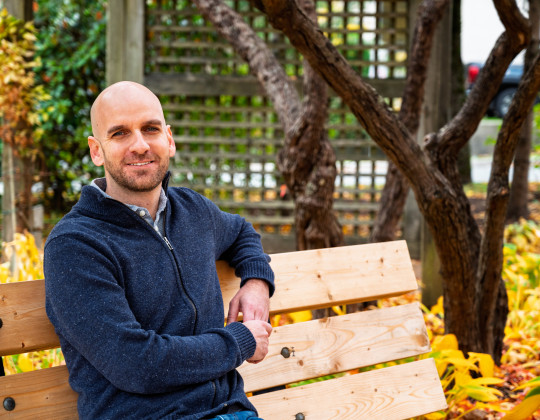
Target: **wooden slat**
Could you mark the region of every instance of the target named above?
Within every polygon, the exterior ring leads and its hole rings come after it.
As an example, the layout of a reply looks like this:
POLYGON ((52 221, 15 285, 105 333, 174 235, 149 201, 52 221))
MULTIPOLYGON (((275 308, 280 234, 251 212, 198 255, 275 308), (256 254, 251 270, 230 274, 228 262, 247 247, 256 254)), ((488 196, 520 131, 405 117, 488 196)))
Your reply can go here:
POLYGON ((294 419, 296 414, 301 413, 309 420, 344 420, 373 419, 390 420, 405 419, 415 416, 444 409, 447 407, 433 358, 325 381, 251 397, 250 399, 257 409, 260 417, 269 420, 294 419))
POLYGON ((44 349, 59 347, 59 341, 46 315, 45 308, 45 289, 43 280, 4 284, 0 284, 0 318, 3 324, 0 330, 0 355, 15 354, 44 349))
MULTIPOLYGON (((242 96, 264 95, 263 89, 255 78, 250 76, 235 77, 227 76, 211 76, 194 74, 164 73, 156 73, 145 74, 144 84, 151 90, 158 95, 190 95, 198 97, 205 96, 235 95, 242 96)), ((401 97, 405 83, 404 79, 367 79, 368 83, 384 97, 401 97)), ((300 79, 293 84, 300 90, 303 82, 300 79)), ((355 129, 354 124, 350 129, 355 129)))
POLYGON ((418 304, 411 304, 368 311, 278 327, 274 329, 270 338, 269 352, 265 359, 257 365, 245 363, 238 369, 245 381, 245 391, 249 392, 359 368, 430 352, 430 346, 422 314, 418 304), (289 349, 289 358, 284 358, 281 353, 284 348, 289 349))
POLYGON ((7 397, 13 398, 15 402, 15 408, 12 412, 0 408, 0 418, 11 419, 26 419, 30 420, 41 419, 68 420, 77 419, 77 395, 70 387, 68 381, 68 372, 66 366, 60 366, 36 371, 0 377, 0 394, 2 401, 7 397))
MULTIPOLYGON (((339 305, 362 301, 366 301, 404 294, 416 290, 417 284, 405 241, 390 242, 277 254, 272 255, 271 265, 275 273, 276 291, 271 300, 271 314, 339 305)), ((223 262, 218 262, 218 270, 225 302, 229 302, 237 291, 238 280, 235 280, 234 271, 223 262)))

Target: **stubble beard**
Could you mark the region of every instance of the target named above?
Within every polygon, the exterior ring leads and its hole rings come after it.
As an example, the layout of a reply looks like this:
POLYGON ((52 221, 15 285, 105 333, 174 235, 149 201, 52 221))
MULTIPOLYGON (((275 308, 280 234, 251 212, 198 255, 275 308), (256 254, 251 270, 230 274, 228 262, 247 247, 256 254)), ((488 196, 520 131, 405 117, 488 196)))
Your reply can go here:
POLYGON ((126 190, 133 192, 148 192, 153 190, 161 184, 167 172, 169 164, 169 160, 168 158, 163 161, 156 157, 152 160, 158 161, 158 169, 153 173, 147 173, 148 171, 141 171, 142 173, 138 176, 130 176, 125 173, 122 166, 112 164, 106 160, 104 164, 105 169, 114 181, 120 186, 126 190))

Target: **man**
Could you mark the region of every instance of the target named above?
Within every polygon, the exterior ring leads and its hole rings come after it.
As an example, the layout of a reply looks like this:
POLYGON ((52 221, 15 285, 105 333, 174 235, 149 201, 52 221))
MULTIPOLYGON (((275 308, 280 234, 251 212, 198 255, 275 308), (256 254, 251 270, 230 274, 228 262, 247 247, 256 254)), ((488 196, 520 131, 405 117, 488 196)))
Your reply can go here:
POLYGON ((175 146, 170 128, 165 122, 159 99, 143 86, 130 82, 120 82, 104 90, 92 106, 91 115, 93 135, 88 140, 92 161, 105 169, 105 177, 83 188, 80 200, 54 228, 46 241, 44 262, 47 312, 60 339, 73 389, 79 393, 78 410, 81 419, 181 419, 223 418, 256 419, 255 409, 245 397, 242 379, 235 369, 245 361, 257 363, 266 356, 271 328, 268 323, 269 299, 274 289, 273 274, 261 246, 259 236, 243 218, 220 211, 213 203, 187 188, 167 188, 169 158, 175 155, 175 146), (241 288, 231 302, 226 327, 223 318, 223 304, 215 267, 217 258, 228 261, 241 279, 241 288), (239 312, 243 313, 244 323, 235 322, 239 312))

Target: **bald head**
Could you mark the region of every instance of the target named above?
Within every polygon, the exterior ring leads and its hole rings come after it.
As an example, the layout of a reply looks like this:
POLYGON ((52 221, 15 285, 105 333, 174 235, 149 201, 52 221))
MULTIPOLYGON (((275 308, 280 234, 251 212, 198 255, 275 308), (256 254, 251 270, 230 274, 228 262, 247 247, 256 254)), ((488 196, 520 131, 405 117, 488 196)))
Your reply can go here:
POLYGON ((129 81, 123 81, 111 85, 101 92, 92 105, 90 114, 93 134, 97 139, 102 139, 107 131, 106 122, 108 117, 119 114, 128 113, 130 108, 135 108, 139 105, 148 106, 155 109, 156 115, 162 122, 165 126, 163 111, 159 100, 156 95, 143 85, 129 81))

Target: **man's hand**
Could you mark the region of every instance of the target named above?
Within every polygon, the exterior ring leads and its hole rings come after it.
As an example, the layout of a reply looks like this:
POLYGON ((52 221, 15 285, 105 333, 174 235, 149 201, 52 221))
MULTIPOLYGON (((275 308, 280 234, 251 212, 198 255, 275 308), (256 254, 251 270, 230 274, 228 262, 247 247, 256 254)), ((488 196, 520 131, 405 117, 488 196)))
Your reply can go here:
POLYGON ((251 320, 243 323, 252 333, 256 341, 256 349, 254 354, 247 362, 256 364, 263 360, 268 353, 269 337, 272 331, 272 327, 269 323, 265 321, 255 320, 251 320))
POLYGON ((240 289, 231 301, 230 301, 227 319, 227 324, 234 322, 237 320, 239 312, 242 312, 244 324, 246 321, 257 320, 268 321, 269 313, 269 286, 264 280, 256 279, 249 279, 240 289))

